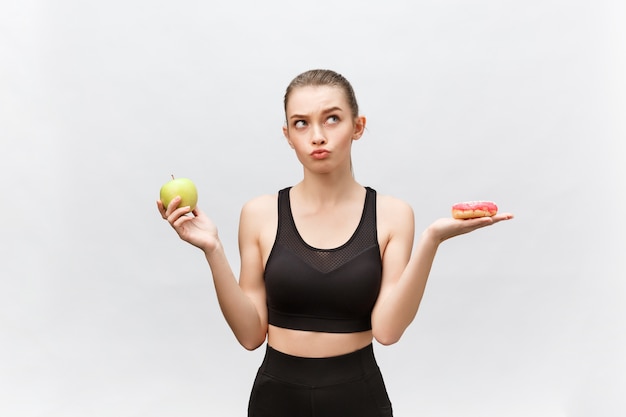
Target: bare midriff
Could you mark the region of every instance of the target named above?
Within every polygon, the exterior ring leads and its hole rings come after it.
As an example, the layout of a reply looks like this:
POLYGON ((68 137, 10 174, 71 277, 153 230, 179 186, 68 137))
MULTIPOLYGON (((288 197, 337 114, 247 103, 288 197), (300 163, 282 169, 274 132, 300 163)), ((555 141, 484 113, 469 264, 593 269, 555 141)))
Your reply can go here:
POLYGON ((356 351, 372 343, 373 337, 371 330, 353 333, 329 333, 295 330, 277 327, 270 325, 268 331, 268 344, 274 349, 293 356, 308 357, 314 358, 338 356, 356 351))

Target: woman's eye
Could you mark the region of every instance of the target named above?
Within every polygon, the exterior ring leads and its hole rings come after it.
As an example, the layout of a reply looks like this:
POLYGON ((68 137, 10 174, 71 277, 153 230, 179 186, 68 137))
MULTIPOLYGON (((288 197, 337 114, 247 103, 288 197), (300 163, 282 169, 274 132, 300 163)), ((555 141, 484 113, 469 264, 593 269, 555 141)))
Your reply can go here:
POLYGON ((329 116, 326 122, 328 124, 337 124, 335 123, 339 122, 339 118, 336 116, 329 116))
POLYGON ((298 129, 302 128, 306 126, 306 122, 302 120, 298 120, 294 122, 294 127, 298 129))

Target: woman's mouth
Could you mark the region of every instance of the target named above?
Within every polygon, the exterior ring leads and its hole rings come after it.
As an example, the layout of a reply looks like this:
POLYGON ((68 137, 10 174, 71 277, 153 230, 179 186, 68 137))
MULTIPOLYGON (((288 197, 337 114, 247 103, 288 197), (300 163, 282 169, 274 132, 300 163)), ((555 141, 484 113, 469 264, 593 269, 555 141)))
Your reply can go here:
POLYGON ((327 150, 323 149, 318 149, 316 150, 315 150, 310 154, 312 158, 317 159, 324 159, 331 153, 327 150))

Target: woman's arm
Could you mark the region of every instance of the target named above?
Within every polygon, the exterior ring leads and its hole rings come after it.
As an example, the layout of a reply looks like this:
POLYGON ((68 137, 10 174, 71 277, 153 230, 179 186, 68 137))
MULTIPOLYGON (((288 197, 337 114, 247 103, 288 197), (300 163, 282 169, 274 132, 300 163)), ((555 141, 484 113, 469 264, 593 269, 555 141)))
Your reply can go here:
POLYGON ((211 270, 218 301, 223 314, 239 343, 247 349, 254 350, 264 342, 267 332, 267 315, 265 303, 265 290, 263 282, 263 267, 258 237, 261 230, 263 215, 257 211, 262 205, 257 201, 247 203, 242 210, 240 219, 239 244, 241 259, 241 274, 238 282, 227 259, 215 225, 198 207, 189 214, 189 207, 178 208, 180 198, 172 201, 166 210, 160 201, 156 203, 162 215, 172 226, 183 240, 201 249, 204 253, 211 270))
POLYGON ((383 279, 380 293, 372 315, 372 325, 374 336, 381 344, 392 344, 398 341, 406 329, 414 319, 423 296, 429 274, 439 245, 444 241, 452 237, 471 232, 480 228, 513 218, 512 214, 504 214, 476 219, 462 220, 447 218, 437 220, 423 231, 412 254, 411 249, 413 245, 414 225, 413 211, 405 202, 387 197, 386 201, 379 211, 379 218, 388 238, 382 257, 383 263, 383 279))

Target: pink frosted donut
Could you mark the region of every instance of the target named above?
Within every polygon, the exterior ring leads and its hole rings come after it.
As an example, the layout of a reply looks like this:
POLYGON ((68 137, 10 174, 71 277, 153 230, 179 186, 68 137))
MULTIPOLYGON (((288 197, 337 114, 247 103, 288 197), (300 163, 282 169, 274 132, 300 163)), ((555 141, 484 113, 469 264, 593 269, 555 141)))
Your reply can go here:
POLYGON ((494 216, 497 212, 498 209, 496 203, 489 201, 469 201, 455 204, 452 207, 452 216, 457 219, 468 219, 481 217, 494 216))

